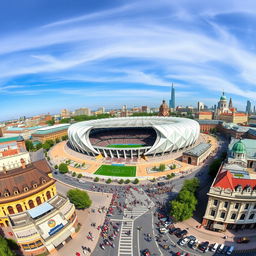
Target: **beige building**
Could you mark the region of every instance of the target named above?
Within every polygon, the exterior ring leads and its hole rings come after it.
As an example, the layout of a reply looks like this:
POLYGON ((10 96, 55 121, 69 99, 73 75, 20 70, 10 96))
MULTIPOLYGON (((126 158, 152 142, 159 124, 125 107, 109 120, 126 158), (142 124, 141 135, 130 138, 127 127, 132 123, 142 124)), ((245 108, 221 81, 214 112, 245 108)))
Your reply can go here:
POLYGON ((66 109, 62 109, 61 112, 61 118, 70 118, 71 116, 71 112, 70 111, 66 109))
POLYGON ((74 115, 76 116, 85 115, 90 116, 91 114, 91 110, 88 108, 81 108, 76 110, 75 109, 74 115))
POLYGON ((229 149, 228 162, 221 167, 208 193, 208 203, 203 220, 202 225, 211 230, 218 231, 224 231, 227 229, 236 229, 256 228, 256 178, 255 174, 256 160, 255 156, 256 148, 256 140, 244 139, 246 140, 232 140, 229 149))
POLYGON ((213 113, 209 111, 209 112, 204 111, 206 112, 201 111, 196 114, 197 119, 202 120, 212 120, 213 118, 213 113))

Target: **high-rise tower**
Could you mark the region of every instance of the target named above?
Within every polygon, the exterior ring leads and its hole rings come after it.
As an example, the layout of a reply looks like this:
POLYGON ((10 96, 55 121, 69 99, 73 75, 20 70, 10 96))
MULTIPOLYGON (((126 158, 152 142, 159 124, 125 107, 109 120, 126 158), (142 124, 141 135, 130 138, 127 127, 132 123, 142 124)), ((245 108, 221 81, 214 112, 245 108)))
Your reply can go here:
POLYGON ((169 108, 171 109, 175 109, 175 90, 173 85, 172 83, 171 95, 171 99, 169 101, 169 108))

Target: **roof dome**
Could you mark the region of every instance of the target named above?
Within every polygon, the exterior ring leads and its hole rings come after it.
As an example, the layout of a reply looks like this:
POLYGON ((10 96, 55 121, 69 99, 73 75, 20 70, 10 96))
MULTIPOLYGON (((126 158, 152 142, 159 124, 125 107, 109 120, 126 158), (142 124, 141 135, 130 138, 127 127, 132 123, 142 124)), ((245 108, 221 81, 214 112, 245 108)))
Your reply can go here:
POLYGON ((234 144, 232 148, 232 150, 234 153, 238 153, 242 154, 246 153, 246 149, 244 143, 240 140, 234 144))
POLYGON ((222 95, 220 98, 221 101, 226 100, 227 100, 226 95, 225 97, 224 91, 222 95))

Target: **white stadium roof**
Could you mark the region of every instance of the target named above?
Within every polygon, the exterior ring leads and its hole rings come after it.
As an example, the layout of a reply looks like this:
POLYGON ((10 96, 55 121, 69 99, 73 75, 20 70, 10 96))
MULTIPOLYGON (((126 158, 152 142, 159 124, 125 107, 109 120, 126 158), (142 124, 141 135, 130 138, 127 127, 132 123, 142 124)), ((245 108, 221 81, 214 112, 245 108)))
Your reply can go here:
MULTIPOLYGON (((76 123, 70 126, 68 130, 68 134, 70 145, 76 150, 83 153, 92 153, 96 155, 100 153, 97 147, 93 146, 90 141, 89 136, 91 130, 99 128, 123 128, 150 127, 154 129, 157 135, 154 145, 144 154, 147 155, 152 155, 160 153, 170 152, 185 148, 195 143, 199 136, 200 132, 200 128, 199 123, 191 119, 172 117, 158 117, 154 116, 152 117, 130 117, 114 118, 100 119, 76 123)), ((110 150, 108 147, 106 150, 110 150)))

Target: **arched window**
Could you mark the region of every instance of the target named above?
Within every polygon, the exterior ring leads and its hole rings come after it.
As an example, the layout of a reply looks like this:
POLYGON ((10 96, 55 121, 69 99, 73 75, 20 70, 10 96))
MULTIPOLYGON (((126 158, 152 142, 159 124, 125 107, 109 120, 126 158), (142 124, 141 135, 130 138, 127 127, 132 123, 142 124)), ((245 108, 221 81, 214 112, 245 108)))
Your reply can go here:
POLYGON ((38 196, 36 199, 37 205, 39 205, 43 202, 41 202, 41 198, 38 196))
POLYGON ((254 213, 250 215, 249 218, 249 219, 253 219, 255 215, 254 213))
POLYGON ((50 191, 47 191, 46 194, 47 199, 49 200, 51 197, 50 191))
POLYGON ((34 202, 31 200, 29 200, 28 204, 30 208, 31 209, 35 207, 34 202))
POLYGON ((16 208, 19 213, 22 212, 23 212, 22 206, 19 204, 18 205, 17 203, 16 208))
POLYGON ((9 214, 14 214, 14 211, 12 206, 8 206, 7 209, 9 214))
POLYGON ((245 218, 245 214, 243 214, 240 216, 240 220, 244 220, 245 218))

